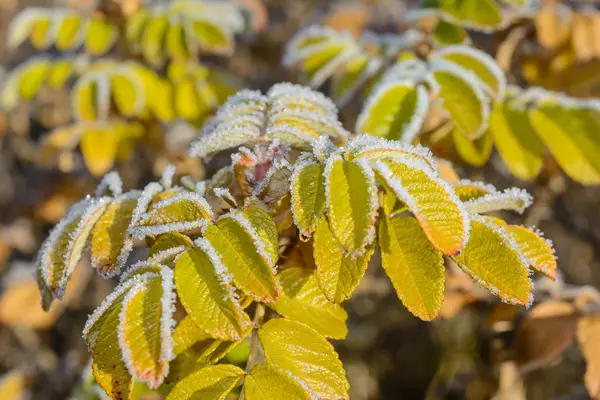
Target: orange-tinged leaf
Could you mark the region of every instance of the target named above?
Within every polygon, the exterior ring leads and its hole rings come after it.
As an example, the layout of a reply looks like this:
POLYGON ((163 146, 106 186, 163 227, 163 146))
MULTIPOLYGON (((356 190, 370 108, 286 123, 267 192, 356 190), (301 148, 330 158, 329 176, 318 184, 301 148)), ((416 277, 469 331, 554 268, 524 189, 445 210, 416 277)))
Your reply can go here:
POLYGON ((512 225, 507 228, 508 232, 519 246, 521 251, 528 261, 530 266, 535 270, 545 275, 554 280, 556 277, 557 262, 554 254, 554 250, 551 242, 541 236, 540 232, 522 226, 512 225))
POLYGON ((415 215, 425 233, 434 246, 445 254, 452 255, 459 253, 468 240, 469 224, 469 217, 461 202, 448 184, 437 177, 422 163, 416 162, 407 162, 401 159, 396 159, 389 162, 375 162, 375 168, 383 180, 392 188, 399 200, 403 201, 415 215))
POLYGON ((471 231, 469 241, 460 255, 454 257, 461 268, 481 285, 505 302, 511 304, 529 305, 532 300, 531 290, 532 286, 526 261, 514 240, 499 227, 487 222, 479 217, 472 217, 471 224, 471 231))

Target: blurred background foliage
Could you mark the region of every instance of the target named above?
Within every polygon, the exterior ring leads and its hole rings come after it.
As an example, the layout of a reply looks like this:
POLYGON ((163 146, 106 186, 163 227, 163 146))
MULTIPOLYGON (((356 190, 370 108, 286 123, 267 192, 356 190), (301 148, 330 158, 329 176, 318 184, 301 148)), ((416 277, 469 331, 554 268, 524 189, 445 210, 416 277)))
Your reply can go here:
MULTIPOLYGON (((93 190, 99 175, 115 167, 129 188, 141 187, 171 162, 177 167, 177 174, 201 178, 218 167, 219 159, 208 165, 187 156, 187 146, 198 134, 197 128, 230 93, 242 87, 265 90, 278 81, 299 81, 298 74, 282 66, 283 47, 298 30, 311 23, 321 23, 359 35, 366 27, 380 33, 405 31, 404 15, 416 6, 416 1, 384 0, 329 1, 238 0, 248 12, 242 24, 231 20, 231 37, 217 37, 192 55, 176 45, 157 46, 142 33, 126 32, 122 19, 135 14, 141 5, 135 0, 29 0, 0 0, 0 78, 3 86, 0 137, 0 399, 38 399, 93 398, 97 395, 85 372, 89 354, 80 334, 87 316, 110 291, 114 283, 92 275, 89 268, 78 268, 63 303, 54 305, 49 313, 41 312, 39 292, 32 277, 35 254, 42 239, 72 203, 93 190), (83 51, 69 52, 74 43, 49 44, 42 41, 7 38, 8 26, 24 7, 60 7, 98 22, 87 27, 106 41, 83 40, 83 51), (137 98, 139 92, 123 83, 122 74, 130 76, 154 95, 137 98), (102 61, 105 52, 111 59, 130 60, 128 64, 102 61), (180 61, 191 57, 199 62, 180 61), (104 97, 93 95, 100 89, 104 97)), ((528 310, 499 303, 457 270, 448 271, 442 315, 430 324, 418 320, 406 312, 380 268, 370 268, 354 298, 347 303, 349 314, 347 340, 335 343, 348 372, 352 399, 579 399, 600 398, 600 319, 589 305, 596 302, 600 285, 600 187, 583 186, 567 178, 552 159, 545 160, 542 172, 534 181, 522 182, 511 174, 495 152, 483 168, 455 162, 461 177, 491 182, 498 187, 521 186, 532 192, 537 202, 523 216, 501 215, 511 222, 538 226, 553 240, 559 260, 559 281, 539 280, 536 285, 537 303, 528 310)), ((539 0, 532 15, 516 18, 492 34, 468 30, 473 44, 494 56, 509 77, 509 83, 524 87, 535 85, 583 99, 600 96, 600 11, 595 1, 539 0)), ((357 99, 341 109, 346 127, 353 127, 361 105, 357 99)), ((424 19, 423 30, 438 22, 424 19)), ((153 22, 159 32, 165 21, 153 22)), ((233 356, 243 357, 243 348, 233 356)), ((201 23, 198 29, 211 30, 201 23)))

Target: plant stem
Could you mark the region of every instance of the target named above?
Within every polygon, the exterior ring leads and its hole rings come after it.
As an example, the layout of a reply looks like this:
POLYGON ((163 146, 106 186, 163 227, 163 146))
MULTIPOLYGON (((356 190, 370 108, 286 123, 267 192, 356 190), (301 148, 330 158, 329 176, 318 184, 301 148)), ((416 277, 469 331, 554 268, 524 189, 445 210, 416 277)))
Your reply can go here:
MULTIPOLYGON (((266 310, 265 307, 262 303, 257 303, 252 323, 254 329, 251 334, 249 356, 246 365, 245 373, 249 374, 252 368, 257 364, 258 358, 262 356, 261 349, 257 333, 257 331, 262 324, 264 319, 266 310)), ((243 389, 239 397, 239 400, 244 400, 244 394, 243 389)), ((243 386, 243 379, 242 384, 243 386)))

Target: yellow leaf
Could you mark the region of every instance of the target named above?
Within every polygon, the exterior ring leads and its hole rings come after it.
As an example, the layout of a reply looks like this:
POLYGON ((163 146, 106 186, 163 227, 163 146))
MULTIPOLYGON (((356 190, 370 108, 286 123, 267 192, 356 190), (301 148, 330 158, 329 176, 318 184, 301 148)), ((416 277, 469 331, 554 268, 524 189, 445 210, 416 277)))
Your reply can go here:
POLYGON ((89 19, 87 29, 85 36, 85 48, 88 53, 95 56, 103 55, 111 49, 115 43, 118 37, 118 32, 116 28, 100 17, 95 16, 89 19))
POLYGON ((217 24, 213 23, 208 20, 196 20, 191 22, 191 30, 195 36, 193 37, 199 44, 201 49, 208 53, 229 54, 233 49, 233 41, 228 32, 217 24))
POLYGON ((443 255, 432 246, 421 229, 418 222, 412 217, 399 216, 390 220, 386 218, 381 220, 379 237, 382 255, 382 264, 394 287, 399 298, 407 309, 422 320, 429 321, 434 319, 441 310, 444 293, 444 283, 445 277, 443 255))
POLYGON ((244 374, 243 370, 233 365, 219 364, 220 365, 207 366, 200 369, 184 378, 176 384, 168 395, 166 400, 214 399, 215 400, 224 400, 236 385, 244 374))
POLYGON ((450 186, 445 182, 433 175, 423 163, 411 162, 406 162, 400 159, 385 163, 378 160, 374 168, 395 193, 399 200, 403 201, 415 215, 425 233, 435 248, 447 255, 457 255, 465 245, 468 239, 469 219, 466 211, 450 186))
POLYGON ((547 102, 530 111, 531 123, 537 134, 548 148, 565 173, 578 182, 585 184, 600 184, 600 159, 597 155, 600 151, 600 140, 596 133, 600 128, 597 113, 592 110, 571 108, 558 104, 547 102))
POLYGON ((275 276, 274 267, 278 258, 274 258, 265 243, 251 223, 241 212, 233 212, 220 218, 217 224, 208 227, 204 232, 204 236, 216 250, 224 266, 233 276, 233 280, 238 288, 257 301, 272 302, 278 297, 280 290, 275 276))
POLYGON ((468 80, 468 75, 464 75, 461 70, 457 71, 453 68, 440 68, 432 72, 432 78, 435 82, 435 94, 440 98, 443 108, 448 112, 458 131, 470 139, 475 139, 481 136, 486 130, 489 111, 489 107, 486 97, 477 82, 472 82, 468 80))
POLYGON ((97 107, 98 95, 98 90, 97 83, 92 80, 87 80, 85 81, 79 81, 73 90, 72 97, 72 105, 74 117, 79 120, 90 121, 95 121, 98 117, 97 107))
POLYGON ((152 94, 146 92, 143 84, 141 80, 135 72, 131 71, 130 73, 124 74, 114 74, 110 77, 111 95, 118 111, 125 116, 134 116, 140 113, 146 105, 147 100, 147 96, 152 94))
POLYGON ((459 198, 463 202, 482 197, 488 194, 492 194, 497 192, 497 189, 493 185, 484 183, 479 181, 459 180, 453 184, 454 191, 459 198))
POLYGON ((40 50, 46 49, 50 46, 51 42, 52 15, 50 13, 46 13, 38 16, 32 24, 29 36, 30 40, 34 47, 40 50))
POLYGON ((494 104, 494 107, 490 116, 489 125, 489 131, 492 135, 498 152, 508 169, 517 177, 524 180, 531 180, 537 176, 542 167, 545 150, 544 145, 538 137, 530 122, 527 110, 512 106, 510 102, 499 102, 494 104))
POLYGON ((144 28, 140 46, 145 59, 151 64, 156 66, 160 66, 164 63, 165 55, 163 43, 168 27, 168 17, 165 15, 158 14, 150 17, 144 28))
POLYGON ((59 88, 63 86, 70 78, 73 74, 74 68, 73 61, 69 59, 65 59, 59 60, 53 62, 51 66, 47 80, 48 86, 54 88, 59 88))
POLYGON ((175 281, 180 300, 193 320, 200 328, 214 337, 226 340, 240 340, 244 333, 250 326, 250 321, 248 316, 242 309, 233 295, 231 284, 228 280, 227 271, 217 257, 214 250, 206 240, 202 239, 199 248, 188 251, 180 256, 175 267, 175 281))
POLYGON ((258 336, 264 350, 267 364, 289 372, 293 376, 304 382, 309 389, 319 398, 342 399, 348 399, 348 393, 349 385, 342 365, 332 345, 322 336, 313 329, 304 324, 283 318, 270 320, 258 330, 258 336))
POLYGON ((302 385, 292 377, 285 372, 273 366, 263 364, 254 366, 250 372, 246 377, 244 383, 244 395, 247 400, 266 400, 277 399, 300 400, 309 400, 313 398, 302 385))
POLYGON ((190 54, 188 47, 188 41, 181 21, 175 21, 170 23, 166 33, 165 44, 166 49, 170 57, 173 59, 189 60, 190 54))
POLYGON ((330 157, 324 170, 328 217, 331 230, 344 250, 352 257, 363 255, 367 247, 375 240, 375 221, 378 205, 377 192, 375 186, 375 178, 373 172, 364 160, 347 163, 338 155, 330 157))
POLYGON ((65 13, 63 17, 59 21, 59 26, 56 33, 55 43, 56 49, 62 52, 74 49, 82 42, 83 36, 82 31, 83 21, 81 16, 75 13, 65 13))
POLYGON ((28 63, 22 71, 19 80, 19 89, 20 97, 25 100, 31 100, 37 96, 48 77, 50 71, 51 63, 47 60, 41 59, 28 63))
POLYGON ((170 122, 175 119, 174 98, 174 92, 172 84, 168 81, 160 78, 156 83, 155 88, 155 94, 148 99, 150 108, 157 118, 163 122, 170 122))
POLYGON ((313 233, 316 228, 319 219, 325 211, 326 204, 325 193, 325 185, 323 173, 323 168, 316 162, 306 161, 308 162, 298 163, 294 166, 294 171, 290 180, 290 186, 292 209, 295 223, 299 230, 301 235, 307 238, 313 233))
POLYGON ((123 310, 120 317, 119 328, 119 345, 130 374, 154 389, 158 388, 169 371, 169 362, 171 358, 173 345, 171 335, 173 294, 169 292, 172 288, 172 271, 165 266, 163 277, 157 276, 131 288, 123 302, 123 310))
POLYGON ((474 140, 469 139, 455 129, 452 129, 452 136, 455 148, 462 160, 473 166, 483 166, 488 160, 492 152, 493 144, 492 137, 487 130, 481 137, 474 140))
POLYGON ((113 167, 114 161, 116 156, 119 139, 110 125, 105 127, 95 127, 85 128, 80 145, 84 162, 91 173, 97 176, 103 175, 113 167))
POLYGON ((420 133, 423 121, 429 107, 428 93, 424 87, 410 82, 402 81, 378 86, 374 93, 370 96, 358 118, 356 129, 359 133, 381 137, 391 140, 400 140, 409 144, 420 133))
POLYGON ((174 89, 174 106, 176 114, 181 118, 190 121, 194 121, 200 118, 204 111, 198 95, 195 79, 187 78, 175 84, 174 89))
POLYGON ((314 238, 314 257, 317 268, 317 273, 319 285, 329 300, 335 303, 339 303, 351 296, 354 290, 358 285, 366 270, 370 259, 374 251, 374 247, 368 247, 362 255, 356 258, 352 258, 344 254, 342 250, 341 245, 336 239, 333 234, 329 224, 325 218, 318 223, 314 238))
POLYGON ((545 275, 554 280, 556 279, 557 262, 554 254, 554 250, 551 242, 545 239, 541 236, 540 232, 517 225, 510 225, 507 229, 508 232, 519 246, 523 254, 533 269, 545 275))
POLYGON ((600 360, 598 356, 598 345, 600 342, 600 317, 596 316, 587 316, 578 321, 577 332, 577 336, 580 348, 587 362, 585 377, 584 382, 590 396, 595 399, 600 395, 600 360))
POLYGON ((137 204, 137 198, 125 195, 112 201, 108 206, 106 210, 94 226, 91 233, 91 245, 90 249, 92 265, 101 275, 109 277, 118 274, 121 270, 121 266, 125 265, 128 255, 133 244, 127 233, 132 217, 132 214, 137 204))
POLYGON ((511 304, 529 305, 532 300, 531 295, 532 286, 526 262, 517 245, 503 230, 496 225, 489 224, 477 217, 473 217, 471 221, 471 231, 469 241, 460 255, 454 257, 461 268, 481 285, 505 302, 511 304))
POLYGON ((26 392, 27 384, 27 376, 23 373, 19 371, 12 371, 0 377, 0 398, 7 400, 24 400, 28 397, 26 392))
POLYGON ((293 267, 282 271, 277 275, 282 287, 282 293, 272 307, 277 313, 285 317, 308 325, 324 336, 336 339, 344 339, 347 334, 346 320, 347 314, 343 307, 329 301, 318 284, 317 274, 313 269, 293 267))
POLYGON ((150 13, 146 8, 140 7, 136 12, 131 15, 127 17, 125 32, 125 36, 127 40, 131 45, 133 47, 137 49, 143 36, 144 31, 148 22, 150 18, 150 13))

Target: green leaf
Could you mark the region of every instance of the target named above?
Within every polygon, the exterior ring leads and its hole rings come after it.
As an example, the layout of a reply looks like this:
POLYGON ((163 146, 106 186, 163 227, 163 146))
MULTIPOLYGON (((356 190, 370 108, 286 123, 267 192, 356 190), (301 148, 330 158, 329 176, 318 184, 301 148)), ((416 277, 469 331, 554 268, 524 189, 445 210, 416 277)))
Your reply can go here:
POLYGON ((375 239, 375 219, 377 214, 378 202, 374 174, 370 168, 364 160, 346 163, 339 154, 330 157, 325 168, 326 194, 328 214, 331 230, 346 253, 352 257, 358 257, 364 253, 366 249, 375 239))
POLYGON ((459 256, 453 257, 461 268, 481 285, 505 302, 511 304, 529 305, 532 299, 531 294, 532 286, 526 262, 517 245, 506 232, 496 225, 487 222, 479 217, 473 217, 471 221, 471 231, 469 241, 459 256))
POLYGON ((493 146, 493 142, 492 137, 488 131, 487 131, 480 137, 474 140, 469 139, 455 129, 452 129, 452 137, 456 151, 461 158, 469 164, 478 167, 483 166, 488 160, 491 154, 493 146))
POLYGON ((492 135, 497 149, 500 156, 511 173, 521 180, 530 180, 536 177, 539 173, 542 167, 545 150, 544 145, 537 135, 531 124, 527 110, 518 108, 505 101, 495 103, 489 121, 489 131, 492 135))
POLYGON ((243 370, 236 366, 224 364, 207 366, 200 369, 184 378, 176 384, 168 395, 166 400, 193 400, 191 399, 224 400, 237 384, 244 374, 243 370))
POLYGON ((481 136, 485 131, 487 127, 487 120, 489 112, 489 106, 482 90, 476 80, 475 81, 460 68, 453 68, 445 63, 439 67, 435 67, 431 74, 434 84, 433 88, 436 96, 441 100, 443 108, 448 112, 457 129, 469 139, 475 139, 481 136))
POLYGON ((246 376, 244 383, 244 397, 248 400, 268 400, 277 399, 300 400, 309 400, 313 398, 302 385, 285 372, 273 366, 263 364, 254 366, 248 376, 246 376))
POLYGON ((344 339, 348 333, 346 325, 347 313, 342 307, 329 301, 319 286, 317 274, 313 269, 293 267, 282 271, 277 275, 282 287, 282 293, 272 307, 277 313, 289 319, 301 322, 311 327, 324 336, 336 339, 344 339))
POLYGON ((583 184, 600 184, 600 179, 600 138, 597 134, 600 129, 597 113, 591 110, 570 108, 563 105, 547 102, 530 111, 531 123, 537 134, 549 149, 553 156, 566 174, 576 181, 583 184))
POLYGON ((307 238, 311 236, 315 229, 319 218, 324 214, 326 205, 325 192, 325 183, 322 166, 315 162, 311 161, 296 163, 291 179, 290 186, 292 209, 295 223, 299 230, 301 235, 307 238))
POLYGON ((375 169, 380 177, 395 193, 399 200, 404 202, 413 213, 421 225, 423 230, 435 248, 448 255, 458 254, 468 240, 469 220, 468 215, 461 202, 449 185, 431 172, 425 164, 415 161, 407 162, 399 158, 389 162, 378 161, 374 165, 375 169))
POLYGON ((273 302, 278 296, 280 290, 275 277, 274 266, 278 258, 273 258, 273 246, 266 243, 245 215, 239 211, 234 211, 220 218, 216 225, 209 226, 204 232, 204 236, 211 244, 220 258, 224 266, 233 276, 233 282, 246 294, 258 301, 273 302))
POLYGON ((367 134, 393 140, 399 140, 409 143, 420 133, 424 119, 429 107, 429 100, 427 91, 423 86, 409 81, 394 81, 388 84, 379 85, 369 97, 357 121, 356 131, 360 133, 367 134))
POLYGON ((349 385, 342 365, 332 345, 323 337, 313 329, 301 323, 282 318, 270 320, 259 329, 258 336, 263 348, 268 365, 274 366, 286 371, 299 380, 303 381, 310 390, 319 398, 348 399, 349 385))
POLYGON ((250 327, 250 321, 248 315, 244 312, 234 296, 233 289, 228 281, 227 271, 219 259, 215 251, 206 239, 199 239, 197 243, 199 247, 188 251, 180 256, 176 263, 175 270, 175 281, 179 297, 184 307, 194 321, 200 328, 214 337, 226 340, 239 340, 250 327))
POLYGON ((164 234, 158 237, 154 242, 150 248, 148 258, 151 262, 167 264, 171 264, 178 255, 193 247, 193 242, 188 236, 175 232, 167 234, 164 234))
POLYGON ((146 384, 153 389, 157 389, 161 384, 169 371, 169 362, 172 357, 173 340, 171 336, 173 323, 172 319, 174 296, 173 289, 173 275, 171 269, 167 267, 163 267, 161 276, 157 276, 143 283, 132 287, 123 302, 123 309, 120 316, 119 331, 119 345, 130 374, 146 384))
POLYGON ((133 212, 137 204, 137 196, 125 195, 112 201, 94 226, 91 232, 91 244, 90 249, 92 266, 103 276, 110 277, 118 274, 125 263, 133 245, 127 231, 131 221, 133 212))
POLYGON ((551 241, 544 239, 539 231, 516 225, 510 225, 507 229, 508 232, 518 245, 523 254, 532 268, 554 280, 556 279, 556 275, 557 263, 551 241))
POLYGON ((414 217, 401 216, 390 220, 386 218, 381 220, 379 233, 382 256, 382 264, 394 287, 399 298, 407 309, 416 316, 425 321, 430 321, 434 319, 441 309, 444 295, 444 283, 445 279, 444 264, 442 253, 435 249, 428 240, 414 217))
POLYGON ((439 44, 444 46, 453 45, 464 43, 469 41, 469 37, 464 29, 458 25, 448 21, 441 19, 437 23, 433 31, 432 36, 435 42, 439 44))
POLYGON ((374 251, 374 247, 368 247, 362 255, 356 258, 352 258, 343 252, 340 244, 334 236, 329 224, 326 219, 322 219, 318 224, 314 239, 314 257, 317 268, 318 283, 328 299, 335 303, 339 303, 349 298, 358 285, 366 270, 370 259, 374 251))

